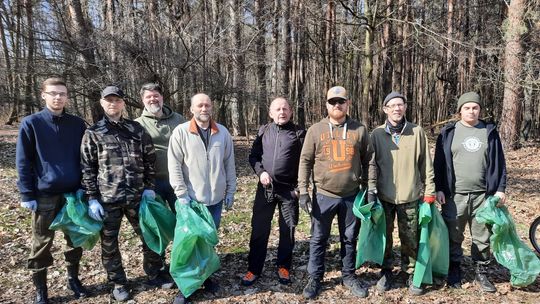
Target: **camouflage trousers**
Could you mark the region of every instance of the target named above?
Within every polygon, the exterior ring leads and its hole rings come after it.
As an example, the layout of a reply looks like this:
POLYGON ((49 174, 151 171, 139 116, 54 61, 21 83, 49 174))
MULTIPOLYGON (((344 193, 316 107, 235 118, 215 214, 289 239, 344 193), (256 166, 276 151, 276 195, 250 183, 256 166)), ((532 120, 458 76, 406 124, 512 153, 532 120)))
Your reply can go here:
POLYGON ((162 257, 148 248, 143 238, 139 223, 139 204, 114 203, 112 204, 103 204, 104 211, 103 228, 101 233, 102 262, 107 272, 108 281, 118 284, 123 284, 127 283, 127 278, 122 263, 122 259, 119 248, 118 237, 123 216, 125 215, 127 219, 142 242, 143 260, 143 269, 150 279, 155 278, 159 273, 163 265, 162 257))
POLYGON ((397 214, 397 220, 401 251, 401 269, 410 274, 413 272, 416 261, 419 240, 418 219, 418 201, 410 202, 409 203, 399 204, 385 202, 381 202, 385 211, 386 223, 386 245, 382 269, 393 269, 393 253, 392 249, 393 243, 393 239, 392 235, 394 228, 394 220, 397 214))
MULTIPOLYGON (((49 227, 54 220, 56 216, 65 204, 65 199, 63 195, 59 194, 60 195, 40 196, 36 199, 37 203, 37 209, 32 215, 32 237, 31 252, 27 262, 28 269, 36 271, 50 266, 54 263, 51 251, 55 234, 55 230, 50 230, 49 227)), ((64 253, 65 259, 68 265, 75 265, 79 263, 82 255, 82 248, 74 248, 70 238, 64 234, 66 245, 64 248, 64 253)))

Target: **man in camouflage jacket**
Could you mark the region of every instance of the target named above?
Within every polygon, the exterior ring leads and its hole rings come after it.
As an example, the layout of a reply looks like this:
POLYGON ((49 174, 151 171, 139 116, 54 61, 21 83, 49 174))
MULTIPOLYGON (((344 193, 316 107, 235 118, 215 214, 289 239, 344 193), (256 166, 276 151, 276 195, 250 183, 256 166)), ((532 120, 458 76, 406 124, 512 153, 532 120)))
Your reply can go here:
POLYGON ((126 287, 127 279, 122 263, 118 242, 118 237, 123 215, 125 215, 142 242, 144 259, 143 264, 144 269, 149 278, 148 284, 156 287, 169 288, 173 285, 172 280, 166 274, 161 272, 162 260, 160 256, 148 248, 143 238, 139 224, 139 204, 142 196, 155 197, 154 189, 154 174, 155 151, 150 137, 139 123, 121 117, 124 106, 123 93, 118 87, 110 86, 104 89, 101 95, 100 103, 105 113, 104 117, 86 131, 81 144, 81 158, 83 173, 82 182, 89 200, 89 215, 96 220, 103 220, 103 228, 101 232, 102 262, 107 272, 108 280, 115 285, 112 294, 117 301, 126 301, 129 297, 129 292, 126 287))

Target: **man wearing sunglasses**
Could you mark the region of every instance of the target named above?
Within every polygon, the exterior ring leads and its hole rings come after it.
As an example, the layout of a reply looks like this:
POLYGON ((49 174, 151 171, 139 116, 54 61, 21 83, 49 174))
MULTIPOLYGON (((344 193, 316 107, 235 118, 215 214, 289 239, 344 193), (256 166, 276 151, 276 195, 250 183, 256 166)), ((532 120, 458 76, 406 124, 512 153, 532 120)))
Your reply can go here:
POLYGON ((386 96, 382 105, 387 118, 385 123, 373 130, 371 136, 374 151, 369 170, 369 180, 368 203, 379 199, 384 209, 386 218, 386 245, 382 269, 382 275, 376 286, 379 291, 385 292, 392 287, 393 280, 392 271, 393 267, 392 234, 394 227, 394 219, 397 215, 398 228, 401 245, 401 269, 409 274, 409 292, 413 295, 421 295, 425 291, 420 287, 415 287, 412 283, 412 274, 416 260, 419 240, 418 229, 418 201, 422 198, 424 202, 431 203, 435 202, 435 191, 433 167, 426 134, 422 128, 406 120, 405 115, 407 107, 406 98, 399 93, 393 92, 386 96))
POLYGON ((352 209, 355 198, 360 188, 367 188, 368 166, 372 151, 367 128, 347 115, 348 108, 351 104, 346 91, 342 86, 331 87, 327 94, 326 108, 329 115, 308 129, 300 158, 298 178, 298 185, 300 194, 299 203, 302 208, 311 215, 311 222, 310 255, 308 265, 309 279, 303 291, 304 298, 311 299, 317 297, 321 290, 321 281, 325 273, 324 259, 333 219, 337 215, 341 246, 342 272, 342 281, 345 286, 350 289, 352 294, 359 297, 367 297, 368 293, 367 288, 363 286, 355 276, 355 250, 360 223, 353 214, 352 209), (313 202, 308 193, 308 185, 311 177, 313 181, 313 202))

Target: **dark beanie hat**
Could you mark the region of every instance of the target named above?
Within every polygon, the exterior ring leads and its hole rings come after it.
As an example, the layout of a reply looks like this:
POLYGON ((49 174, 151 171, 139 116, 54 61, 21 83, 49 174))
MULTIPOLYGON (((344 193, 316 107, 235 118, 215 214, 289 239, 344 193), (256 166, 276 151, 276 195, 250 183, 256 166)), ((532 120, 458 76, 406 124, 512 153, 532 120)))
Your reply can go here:
POLYGON ((460 96, 457 103, 457 112, 460 112, 461 107, 466 103, 471 102, 477 103, 480 107, 481 108, 483 108, 480 97, 476 92, 467 92, 460 96))
POLYGON ((400 98, 405 102, 407 102, 406 97, 401 94, 397 92, 393 91, 395 92, 392 92, 386 96, 383 102, 383 106, 387 106, 385 105, 392 99, 396 98, 400 98))

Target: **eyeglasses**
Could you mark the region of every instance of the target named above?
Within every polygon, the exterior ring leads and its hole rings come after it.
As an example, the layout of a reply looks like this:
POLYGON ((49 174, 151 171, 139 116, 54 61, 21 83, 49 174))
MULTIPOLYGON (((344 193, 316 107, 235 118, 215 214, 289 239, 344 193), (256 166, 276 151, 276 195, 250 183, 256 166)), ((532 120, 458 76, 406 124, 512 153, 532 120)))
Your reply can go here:
POLYGON ((390 109, 401 108, 402 108, 406 105, 403 103, 398 103, 400 104, 396 104, 386 105, 385 107, 390 109))
POLYGON ((67 97, 67 93, 65 92, 58 92, 53 91, 49 92, 43 92, 46 94, 52 97, 58 96, 61 97, 67 97))
POLYGON ((333 106, 337 104, 342 105, 346 103, 347 101, 347 100, 339 98, 335 98, 337 99, 331 99, 327 101, 328 103, 329 104, 333 106))

